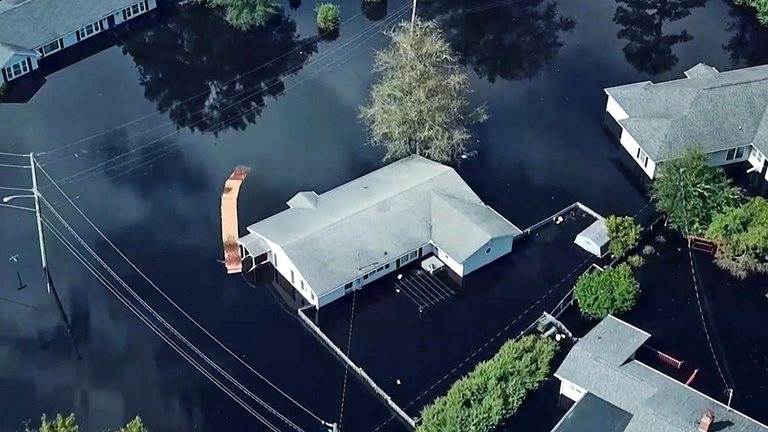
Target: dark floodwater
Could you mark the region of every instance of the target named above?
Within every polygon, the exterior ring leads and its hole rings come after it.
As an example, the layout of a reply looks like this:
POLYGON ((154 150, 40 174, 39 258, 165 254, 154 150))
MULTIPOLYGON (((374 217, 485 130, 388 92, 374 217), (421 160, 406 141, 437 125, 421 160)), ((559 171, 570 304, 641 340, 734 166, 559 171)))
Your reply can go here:
MULTIPOLYGON (((381 151, 363 145, 365 134, 356 120, 356 108, 364 101, 371 81, 372 50, 386 41, 372 25, 388 26, 403 2, 388 0, 386 7, 361 12, 362 0, 340 2, 345 21, 336 40, 315 40, 313 3, 293 1, 269 28, 242 34, 205 9, 166 5, 151 18, 136 22, 126 35, 111 35, 61 57, 43 81, 25 83, 10 92, 16 98, 31 98, 28 103, 0 105, 0 151, 49 152, 40 158, 56 180, 90 169, 63 187, 123 251, 178 303, 251 364, 323 418, 338 419, 344 368, 262 287, 252 288, 239 277, 227 277, 220 263, 218 200, 223 181, 235 164, 248 164, 254 168, 241 193, 240 214, 243 224, 274 214, 297 189, 325 190, 380 166, 381 151)), ((759 30, 751 17, 723 0, 669 0, 562 2, 546 0, 483 3, 458 0, 423 0, 419 15, 437 19, 472 76, 473 102, 487 102, 491 119, 477 128, 479 157, 462 165, 461 172, 478 194, 513 222, 523 227, 578 199, 602 213, 634 213, 645 201, 621 152, 603 132, 604 87, 651 78, 657 80, 682 77, 682 71, 702 60, 722 70, 768 61, 768 33, 759 30)), ((251 431, 264 429, 168 348, 106 291, 54 239, 49 239, 51 267, 65 306, 72 318, 83 360, 75 361, 50 297, 42 290, 33 221, 27 214, 5 209, 0 212, 0 277, 2 298, 44 309, 38 310, 0 301, 0 430, 11 431, 43 412, 78 412, 86 430, 102 430, 139 413, 155 431, 251 431), (16 292, 16 270, 30 287, 16 292), (5 258, 19 253, 19 264, 5 258)), ((225 357, 121 262, 49 187, 43 191, 140 294, 247 385, 309 430, 314 423, 275 395, 239 365, 225 357)), ((346 431, 369 431, 390 414, 355 378, 348 383, 344 425, 346 431)), ((17 171, 0 169, 0 184, 22 186, 25 178, 17 171)))

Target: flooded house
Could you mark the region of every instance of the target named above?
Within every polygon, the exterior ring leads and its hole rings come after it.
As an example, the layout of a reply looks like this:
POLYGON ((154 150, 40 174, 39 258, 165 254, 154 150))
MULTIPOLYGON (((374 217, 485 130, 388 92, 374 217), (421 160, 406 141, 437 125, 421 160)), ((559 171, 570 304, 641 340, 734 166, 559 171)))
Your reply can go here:
POLYGON ((700 63, 685 72, 686 78, 661 83, 641 82, 604 89, 607 95, 606 120, 608 128, 619 137, 620 143, 647 176, 653 180, 659 163, 681 157, 690 147, 708 154, 710 166, 723 166, 747 161, 751 167, 750 172, 757 171, 768 181, 768 164, 765 157, 768 151, 768 65, 721 72, 713 67, 700 63))
POLYGON ((322 194, 311 191, 300 192, 287 201, 288 209, 247 227, 248 234, 238 240, 244 261, 244 271, 252 270, 260 263, 270 263, 285 280, 310 304, 320 308, 414 261, 434 255, 460 278, 509 253, 520 230, 482 201, 463 180, 454 169, 418 156, 413 156, 395 162, 322 194))
POLYGON ((156 0, 70 0, 66 1, 54 0, 0 0, 0 71, 2 75, 2 83, 6 83, 37 69, 46 57, 74 45, 156 8, 156 0))
POLYGON ((651 335, 612 316, 608 316, 576 343, 554 375, 561 381, 560 395, 574 403, 552 432, 612 431, 635 432, 768 432, 768 427, 675 379, 637 360, 636 353, 650 339, 651 335))

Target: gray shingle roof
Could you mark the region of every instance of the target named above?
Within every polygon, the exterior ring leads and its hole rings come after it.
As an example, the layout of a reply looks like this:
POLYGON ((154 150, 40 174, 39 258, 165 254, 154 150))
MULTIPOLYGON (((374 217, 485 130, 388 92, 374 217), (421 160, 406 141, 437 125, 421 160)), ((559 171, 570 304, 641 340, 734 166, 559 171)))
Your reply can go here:
POLYGON ((768 432, 768 427, 757 422, 734 410, 730 410, 722 404, 671 378, 631 358, 631 354, 648 338, 648 334, 632 327, 613 317, 607 317, 573 347, 555 375, 583 388, 590 393, 631 414, 632 418, 626 428, 625 432, 688 432, 695 430, 695 426, 705 411, 712 411, 720 432, 768 432))
POLYGON ((134 3, 134 0, 27 0, 0 12, 0 42, 30 49, 35 49, 41 46, 134 3))
POLYGON ((687 148, 692 147, 709 152, 753 144, 764 153, 768 153, 768 120, 765 115, 768 110, 768 65, 723 72, 701 63, 686 71, 687 78, 655 84, 648 82, 637 83, 604 89, 630 117, 618 121, 654 161, 661 161, 680 157, 687 148))
POLYGON ((586 394, 569 410, 563 418, 551 432, 624 432, 633 415, 591 394, 586 394))
POLYGON ((520 230, 483 203, 453 169, 420 157, 409 157, 386 166, 320 195, 314 200, 307 200, 313 195, 299 194, 290 200, 295 204, 300 204, 250 226, 248 230, 280 246, 315 292, 319 296, 362 275, 374 265, 390 261, 433 240, 435 244, 459 262, 486 245, 493 238, 519 235, 520 230), (304 205, 315 200, 314 206, 304 205))

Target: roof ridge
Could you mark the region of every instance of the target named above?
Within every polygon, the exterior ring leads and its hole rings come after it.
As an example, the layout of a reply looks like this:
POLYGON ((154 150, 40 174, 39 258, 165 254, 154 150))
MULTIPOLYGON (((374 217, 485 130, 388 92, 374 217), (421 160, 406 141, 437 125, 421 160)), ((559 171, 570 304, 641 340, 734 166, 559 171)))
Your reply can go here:
MULTIPOLYGON (((389 200, 401 194, 412 190, 437 177, 450 173, 459 174, 452 168, 419 156, 418 157, 441 166, 447 169, 433 176, 426 178, 419 182, 405 189, 399 190, 398 193, 389 195, 385 199, 374 202, 351 213, 342 218, 337 219, 331 223, 322 227, 314 231, 308 235, 316 235, 334 227, 342 222, 346 219, 363 212, 373 207, 389 200)), ((379 171, 380 168, 330 190, 332 191, 341 187, 353 184, 357 181, 362 179, 369 175, 379 171)), ((303 239, 300 237, 291 240, 281 246, 284 250, 292 244, 303 239)), ((397 163, 407 159, 411 159, 412 157, 400 159, 397 163)), ((318 195, 318 199, 324 195, 330 191, 318 195)), ((393 165, 391 164, 382 168, 386 168, 393 165)), ((311 211, 315 209, 301 209, 311 211)), ((271 217, 279 215, 279 213, 271 217)))
MULTIPOLYGON (((757 82, 764 81, 768 80, 768 76, 760 78, 755 78, 741 81, 733 82, 729 82, 719 83, 709 86, 703 86, 697 89, 702 91, 706 90, 710 90, 735 86, 749 84, 757 82)), ((719 80, 719 78, 713 78, 713 80, 719 80)), ((733 72, 732 70, 728 72, 733 72)))
POLYGON ((464 219, 472 225, 482 231, 489 239, 493 239, 493 234, 489 232, 482 226, 478 224, 465 215, 465 213, 445 199, 446 198, 474 206, 479 207, 483 209, 487 209, 489 207, 486 205, 482 205, 475 203, 438 191, 432 191, 431 194, 436 197, 442 199, 464 219))

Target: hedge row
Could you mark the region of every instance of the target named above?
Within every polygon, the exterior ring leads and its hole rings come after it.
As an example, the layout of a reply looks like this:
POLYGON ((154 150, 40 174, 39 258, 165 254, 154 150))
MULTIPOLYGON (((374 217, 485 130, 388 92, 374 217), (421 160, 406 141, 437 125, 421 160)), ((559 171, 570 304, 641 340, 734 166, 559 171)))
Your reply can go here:
POLYGON ((440 397, 422 411, 422 420, 416 432, 490 432, 500 425, 504 420, 515 413, 528 394, 548 378, 550 370, 550 365, 557 349, 556 342, 539 336, 526 336, 517 340, 508 341, 492 359, 478 364, 472 372, 455 383, 445 396, 440 397))

